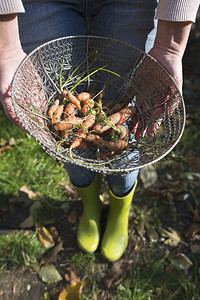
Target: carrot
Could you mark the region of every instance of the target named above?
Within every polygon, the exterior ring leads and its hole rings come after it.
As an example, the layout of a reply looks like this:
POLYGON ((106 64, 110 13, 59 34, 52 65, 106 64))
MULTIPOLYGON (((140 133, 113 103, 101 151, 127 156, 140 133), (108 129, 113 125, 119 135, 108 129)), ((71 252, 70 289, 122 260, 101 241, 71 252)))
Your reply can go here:
POLYGON ((94 126, 94 130, 96 134, 101 134, 103 133, 112 127, 112 125, 122 124, 126 121, 136 113, 136 109, 133 107, 127 107, 125 108, 124 108, 118 112, 108 117, 108 123, 110 123, 110 125, 104 124, 101 123, 94 126))
POLYGON ((64 105, 59 105, 53 114, 52 118, 51 123, 54 124, 58 123, 61 119, 62 113, 63 113, 64 105))
POLYGON ((103 139, 103 138, 98 135, 93 134, 89 134, 91 135, 86 136, 86 140, 90 143, 91 143, 98 148, 103 149, 107 148, 109 151, 110 152, 114 151, 114 153, 117 153, 123 151, 128 146, 128 142, 123 140, 119 139, 115 141, 107 141, 103 139))
POLYGON ((129 132, 128 128, 122 125, 116 125, 116 128, 119 129, 119 132, 115 132, 117 131, 114 129, 111 130, 110 135, 111 137, 114 133, 115 136, 115 134, 117 135, 119 139, 126 140, 127 140, 129 136, 129 132))
POLYGON ((70 116, 57 123, 54 125, 54 129, 57 131, 63 131, 71 129, 76 127, 77 125, 82 123, 82 119, 79 118, 73 115, 71 116, 70 116))
POLYGON ((70 147, 70 152, 71 154, 71 150, 80 146, 81 143, 86 137, 89 129, 91 129, 95 122, 95 114, 89 114, 91 115, 87 115, 85 119, 82 123, 80 128, 79 129, 77 133, 77 135, 74 139, 70 147))
POLYGON ((62 133, 62 137, 65 139, 67 139, 69 135, 69 131, 68 130, 64 130, 62 133))
POLYGON ((94 107, 94 100, 92 99, 88 99, 88 100, 84 102, 84 104, 82 108, 82 112, 85 114, 89 111, 94 107))
POLYGON ((76 96, 75 96, 69 91, 64 90, 61 95, 62 95, 62 97, 67 99, 73 104, 74 104, 78 111, 81 111, 81 107, 80 102, 77 98, 76 96))
POLYGON ((75 107, 73 103, 72 105, 71 101, 70 103, 68 103, 65 107, 63 114, 63 118, 65 118, 69 116, 74 115, 75 111, 75 107))
POLYGON ((89 147, 87 142, 85 141, 83 141, 78 147, 78 149, 84 150, 85 151, 89 150, 89 147))
POLYGON ((89 93, 87 92, 82 92, 78 94, 77 98, 80 102, 84 102, 88 100, 88 99, 92 99, 93 96, 89 93))
POLYGON ((58 99, 54 101, 54 103, 50 108, 47 113, 50 118, 54 117, 53 116, 54 111, 55 112, 59 105, 59 100, 58 99))

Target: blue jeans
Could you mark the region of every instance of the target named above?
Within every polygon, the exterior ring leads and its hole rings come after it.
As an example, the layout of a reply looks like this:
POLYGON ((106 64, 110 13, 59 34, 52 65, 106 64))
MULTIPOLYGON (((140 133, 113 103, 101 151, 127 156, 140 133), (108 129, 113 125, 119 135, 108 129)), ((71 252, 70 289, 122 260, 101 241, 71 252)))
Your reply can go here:
MULTIPOLYGON (((156 23, 154 19, 155 12, 157 5, 157 0, 77 0, 69 1, 65 0, 23 0, 26 14, 19 14, 19 29, 22 46, 25 52, 29 53, 37 47, 50 40, 66 36, 83 35, 93 35, 110 37, 121 40, 126 43, 130 44, 144 51, 148 52, 153 45, 156 31, 156 23)), ((112 192, 117 196, 122 196, 126 194, 130 191, 134 184, 138 174, 138 170, 123 176, 118 176, 108 175, 107 179, 112 192)), ((65 164, 65 167, 73 184, 79 187, 84 187, 89 185, 94 179, 95 173, 82 167, 78 167, 70 164, 65 164)))

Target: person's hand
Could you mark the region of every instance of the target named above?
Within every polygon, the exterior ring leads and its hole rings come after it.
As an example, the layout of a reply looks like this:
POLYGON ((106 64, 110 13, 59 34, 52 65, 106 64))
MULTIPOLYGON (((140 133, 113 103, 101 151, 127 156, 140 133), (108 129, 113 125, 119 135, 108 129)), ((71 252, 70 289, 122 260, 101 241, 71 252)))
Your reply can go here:
POLYGON ((163 49, 155 45, 149 52, 149 56, 150 55, 158 61, 169 73, 173 78, 175 81, 180 92, 182 93, 182 85, 183 81, 182 68, 182 57, 176 53, 171 53, 169 49, 163 49))
POLYGON ((24 131, 23 127, 22 127, 17 118, 11 101, 11 92, 10 90, 13 77, 19 65, 25 57, 26 55, 21 48, 8 51, 7 51, 5 47, 5 51, 1 50, 0 71, 0 99, 1 101, 6 114, 9 120, 16 124, 20 129, 24 131))
POLYGON ((19 65, 26 55, 22 50, 21 43, 19 37, 18 24, 17 13, 12 13, 14 14, 0 15, 0 100, 2 104, 8 119, 15 123, 20 129, 24 130, 17 119, 12 105, 10 88, 12 83, 13 77, 19 65))
POLYGON ((134 133, 137 140, 146 134, 150 137, 154 136, 161 123, 167 104, 168 113, 172 113, 176 105, 173 95, 179 90, 182 91, 182 63, 181 58, 177 55, 173 55, 154 46, 149 53, 154 58, 165 68, 164 69, 162 68, 149 57, 145 57, 141 64, 139 66, 135 73, 134 79, 134 83, 136 87, 136 105, 138 113, 136 118, 132 121, 132 132, 134 133), (167 70, 177 83, 174 84, 165 71, 165 69, 167 70))
POLYGON ((138 139, 147 133, 147 136, 154 136, 162 121, 164 113, 167 112, 170 116, 176 107, 180 98, 180 94, 182 94, 182 58, 187 44, 192 22, 188 21, 184 22, 178 22, 159 20, 155 42, 153 48, 150 50, 149 55, 156 59, 172 77, 174 81, 156 64, 151 63, 150 57, 145 57, 135 72, 134 80, 134 84, 136 88, 136 106, 138 110, 138 116, 132 123, 133 133, 135 134, 135 138, 138 139))

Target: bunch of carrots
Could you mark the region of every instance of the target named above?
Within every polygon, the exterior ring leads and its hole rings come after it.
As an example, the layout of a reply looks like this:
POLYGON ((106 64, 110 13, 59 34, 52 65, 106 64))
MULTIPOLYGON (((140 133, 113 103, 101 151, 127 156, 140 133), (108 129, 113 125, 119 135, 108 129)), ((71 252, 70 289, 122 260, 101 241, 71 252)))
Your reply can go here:
POLYGON ((101 158, 110 157, 123 152, 127 148, 128 144, 129 132, 128 128, 121 124, 124 123, 136 114, 136 108, 121 103, 117 103, 113 105, 112 101, 106 102, 104 107, 103 100, 103 93, 99 93, 98 97, 93 97, 89 92, 81 92, 76 96, 67 90, 64 90, 61 95, 60 100, 55 100, 48 110, 48 116, 51 121, 51 131, 53 132, 54 136, 64 141, 65 145, 68 145, 71 158, 72 158, 72 150, 76 148, 86 150, 91 146, 95 147, 100 150, 101 158))

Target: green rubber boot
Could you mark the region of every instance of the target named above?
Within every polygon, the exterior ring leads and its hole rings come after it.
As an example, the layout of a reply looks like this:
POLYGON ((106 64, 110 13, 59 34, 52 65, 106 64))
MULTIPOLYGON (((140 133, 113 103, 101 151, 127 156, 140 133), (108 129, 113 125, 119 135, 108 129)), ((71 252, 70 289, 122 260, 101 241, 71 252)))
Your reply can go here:
POLYGON ((77 241, 79 248, 85 252, 92 253, 97 249, 99 243, 100 235, 100 222, 101 214, 103 206, 103 202, 100 200, 99 193, 101 185, 102 177, 101 175, 97 174, 92 183, 88 186, 84 188, 75 187, 78 193, 82 200, 84 208, 82 216, 78 227, 77 234, 77 241))
POLYGON ((132 200, 137 183, 137 179, 134 186, 127 196, 121 197, 115 196, 110 190, 110 209, 108 215, 108 219, 105 232, 102 241, 101 250, 103 257, 110 261, 115 261, 119 259, 123 254, 127 246, 128 242, 128 224, 129 210, 132 200))

